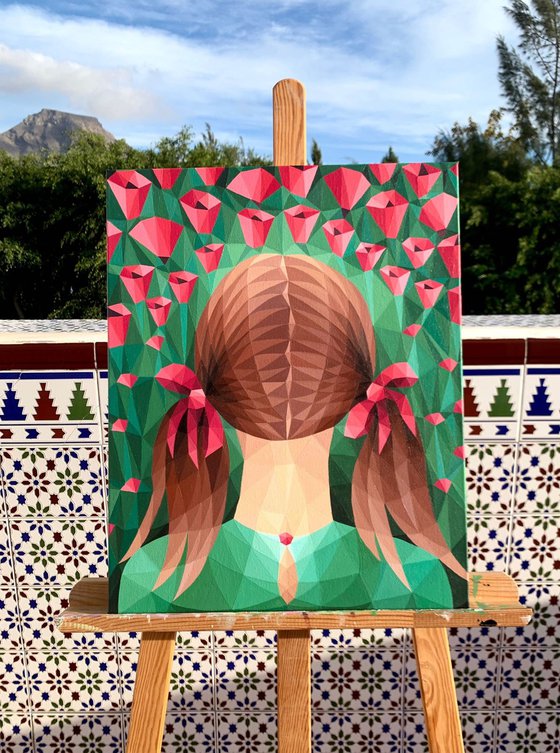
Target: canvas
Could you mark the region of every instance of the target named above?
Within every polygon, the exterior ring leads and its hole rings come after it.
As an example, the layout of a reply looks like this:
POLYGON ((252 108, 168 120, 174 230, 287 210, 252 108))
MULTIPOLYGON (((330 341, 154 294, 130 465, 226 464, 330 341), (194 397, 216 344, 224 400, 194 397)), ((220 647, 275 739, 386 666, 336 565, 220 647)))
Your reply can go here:
POLYGON ((113 612, 140 612, 445 608, 466 606, 466 537, 461 385, 458 178, 457 164, 388 164, 376 165, 170 169, 116 172, 108 178, 109 466, 110 605, 113 612))

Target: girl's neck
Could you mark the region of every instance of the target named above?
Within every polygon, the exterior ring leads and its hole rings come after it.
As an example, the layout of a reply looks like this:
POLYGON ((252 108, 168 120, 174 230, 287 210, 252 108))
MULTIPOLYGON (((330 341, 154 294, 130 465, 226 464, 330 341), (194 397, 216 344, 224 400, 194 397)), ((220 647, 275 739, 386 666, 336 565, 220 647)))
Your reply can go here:
POLYGON ((296 536, 308 534, 323 527, 333 521, 330 499, 328 471, 328 460, 333 428, 308 437, 279 441, 266 440, 238 431, 238 435, 244 460, 243 473, 239 500, 234 518, 245 526, 264 533, 277 534, 287 533, 296 536))

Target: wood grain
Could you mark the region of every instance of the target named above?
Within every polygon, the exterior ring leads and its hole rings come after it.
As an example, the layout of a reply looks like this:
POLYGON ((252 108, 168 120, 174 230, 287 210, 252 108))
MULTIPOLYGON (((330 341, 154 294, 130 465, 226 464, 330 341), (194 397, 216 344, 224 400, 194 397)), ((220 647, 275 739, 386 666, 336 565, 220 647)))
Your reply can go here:
POLYGON ((285 79, 278 82, 273 89, 273 161, 275 165, 303 165, 307 164, 306 153, 306 105, 305 88, 302 83, 294 79, 285 79))
POLYGON ((126 753, 160 753, 161 749, 167 705, 171 668, 174 652, 176 635, 172 632, 155 632, 142 634, 133 698, 130 725, 127 742, 126 753))
POLYGON ((462 734, 451 661, 447 630, 443 628, 423 628, 413 630, 413 636, 419 677, 430 753, 464 753, 462 734))
POLYGON ((278 753, 311 753, 311 697, 310 634, 309 630, 299 630, 295 631, 278 631, 278 664, 277 671, 278 693, 277 705, 278 711, 278 753))
POLYGON ((422 627, 526 626, 530 621, 532 609, 520 606, 516 583, 504 573, 471 574, 469 578, 470 590, 469 609, 351 611, 347 612, 301 612, 130 614, 122 615, 108 614, 108 579, 85 578, 72 588, 69 606, 56 621, 62 632, 171 632, 202 630, 292 630, 357 628, 422 627))

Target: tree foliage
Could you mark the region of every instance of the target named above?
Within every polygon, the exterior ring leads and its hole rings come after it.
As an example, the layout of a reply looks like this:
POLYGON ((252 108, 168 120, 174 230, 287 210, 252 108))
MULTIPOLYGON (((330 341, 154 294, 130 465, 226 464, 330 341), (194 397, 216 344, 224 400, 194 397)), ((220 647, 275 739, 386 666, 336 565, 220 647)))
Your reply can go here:
POLYGON ((399 159, 392 146, 389 146, 387 151, 385 155, 381 158, 381 163, 398 163, 399 159))
POLYGON ((317 142, 314 138, 312 141, 311 154, 311 163, 314 165, 322 165, 322 152, 317 142))
POLYGON ((105 247, 105 183, 107 175, 115 170, 152 167, 267 164, 268 160, 245 148, 241 141, 235 144, 219 142, 208 125, 200 139, 196 141, 191 128, 183 127, 176 136, 163 138, 150 149, 143 151, 132 148, 122 141, 107 144, 100 135, 80 134, 66 154, 34 154, 15 159, 0 150, 0 318, 104 318, 106 294, 105 247))
POLYGON ((528 154, 534 157, 541 164, 555 164, 560 154, 560 0, 533 0, 529 3, 519 0, 511 0, 506 10, 518 29, 520 40, 517 48, 508 45, 502 36, 498 37, 497 44, 499 63, 498 78, 509 109, 513 116, 520 140, 528 154))

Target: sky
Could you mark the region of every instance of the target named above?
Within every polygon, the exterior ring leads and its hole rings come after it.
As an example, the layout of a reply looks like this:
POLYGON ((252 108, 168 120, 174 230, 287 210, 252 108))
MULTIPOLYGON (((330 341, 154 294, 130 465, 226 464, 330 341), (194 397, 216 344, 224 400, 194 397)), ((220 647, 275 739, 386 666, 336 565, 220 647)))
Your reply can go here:
POLYGON ((183 125, 191 125, 198 134, 207 121, 221 140, 236 141, 242 136, 245 145, 264 155, 272 155, 272 86, 282 78, 297 78, 306 86, 308 141, 318 140, 325 163, 378 162, 391 144, 401 161, 421 161, 439 131, 471 117, 484 124, 491 110, 502 105, 497 75, 496 35, 515 41, 515 32, 503 9, 505 0, 237 0, 44 0, 40 3, 7 3, 0 0, 0 132, 9 129, 28 115, 47 107, 97 117, 106 129, 136 147, 148 147, 164 136, 174 136, 183 125))

